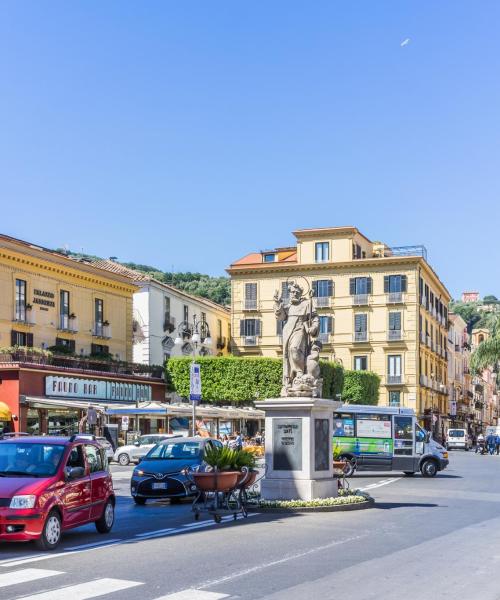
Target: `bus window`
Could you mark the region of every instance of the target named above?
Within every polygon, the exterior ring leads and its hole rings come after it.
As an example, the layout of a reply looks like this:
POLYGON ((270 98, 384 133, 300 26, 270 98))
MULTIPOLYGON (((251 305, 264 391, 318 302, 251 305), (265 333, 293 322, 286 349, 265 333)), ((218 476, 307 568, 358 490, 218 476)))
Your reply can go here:
POLYGON ((413 455, 413 418, 405 416, 394 416, 394 455, 413 455))
POLYGON ((334 426, 333 431, 333 437, 354 437, 354 420, 353 415, 345 414, 335 414, 333 421, 334 426))

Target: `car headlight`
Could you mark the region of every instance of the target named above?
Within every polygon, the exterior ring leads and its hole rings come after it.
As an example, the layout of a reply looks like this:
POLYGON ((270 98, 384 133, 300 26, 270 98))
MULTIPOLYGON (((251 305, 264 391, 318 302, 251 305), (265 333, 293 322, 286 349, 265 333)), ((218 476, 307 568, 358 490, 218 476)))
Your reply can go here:
POLYGON ((17 509, 29 509, 34 508, 36 501, 36 495, 17 495, 13 496, 10 504, 10 508, 17 509))
POLYGON ((137 470, 134 470, 133 475, 141 477, 145 474, 143 470, 139 469, 135 469, 137 470))

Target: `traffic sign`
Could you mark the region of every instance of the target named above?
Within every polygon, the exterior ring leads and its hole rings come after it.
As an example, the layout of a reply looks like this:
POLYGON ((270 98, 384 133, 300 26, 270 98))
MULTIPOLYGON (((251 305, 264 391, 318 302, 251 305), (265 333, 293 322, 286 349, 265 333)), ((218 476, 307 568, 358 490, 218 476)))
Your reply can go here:
POLYGON ((124 414, 121 418, 121 428, 123 431, 127 431, 129 428, 129 416, 125 415, 124 414))
POLYGON ((202 399, 201 379, 200 364, 192 362, 190 369, 190 400, 193 402, 198 402, 202 399))

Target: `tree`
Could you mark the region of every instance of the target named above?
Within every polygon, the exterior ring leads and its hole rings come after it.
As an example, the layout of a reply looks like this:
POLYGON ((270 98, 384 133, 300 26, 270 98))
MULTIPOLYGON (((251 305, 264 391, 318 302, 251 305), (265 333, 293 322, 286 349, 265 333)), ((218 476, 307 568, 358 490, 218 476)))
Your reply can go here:
POLYGON ((477 322, 481 320, 481 315, 478 311, 478 303, 476 302, 465 303, 456 301, 458 302, 452 302, 450 306, 450 311, 462 317, 467 324, 467 329, 470 334, 475 326, 476 326, 477 322))
POLYGON ((499 302, 497 297, 493 295, 488 295, 483 298, 483 303, 486 304, 496 304, 499 302))
POLYGON ((471 368, 474 373, 477 373, 489 367, 492 368, 496 368, 500 361, 500 332, 498 327, 494 335, 482 342, 473 353, 471 359, 471 368))

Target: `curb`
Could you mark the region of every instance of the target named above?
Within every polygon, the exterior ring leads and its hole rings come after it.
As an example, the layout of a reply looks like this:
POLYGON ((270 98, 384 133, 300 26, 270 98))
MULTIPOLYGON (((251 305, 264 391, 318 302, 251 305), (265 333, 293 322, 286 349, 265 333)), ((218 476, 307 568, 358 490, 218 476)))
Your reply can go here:
POLYGON ((342 512, 360 510, 371 508, 374 506, 375 502, 373 498, 362 502, 350 504, 328 506, 285 508, 287 507, 248 507, 249 512, 262 513, 298 513, 331 512, 342 512))

